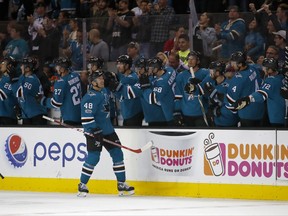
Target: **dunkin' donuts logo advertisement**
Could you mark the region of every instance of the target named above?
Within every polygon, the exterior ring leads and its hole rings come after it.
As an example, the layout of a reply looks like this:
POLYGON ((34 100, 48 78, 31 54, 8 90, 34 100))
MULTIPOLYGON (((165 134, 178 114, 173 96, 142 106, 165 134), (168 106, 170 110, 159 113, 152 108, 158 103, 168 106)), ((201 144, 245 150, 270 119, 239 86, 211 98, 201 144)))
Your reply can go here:
POLYGON ((193 157, 195 152, 194 149, 193 141, 190 136, 196 132, 149 132, 154 134, 153 141, 154 139, 154 144, 151 149, 151 154, 152 166, 156 172, 168 173, 178 175, 189 175, 192 167, 193 161, 193 157))
POLYGON ((208 138, 204 139, 204 174, 207 176, 227 176, 234 177, 232 176, 251 177, 260 177, 269 178, 277 175, 277 178, 288 179, 288 146, 281 144, 277 145, 269 144, 239 143, 240 144, 232 143, 225 143, 216 141, 214 133, 210 133, 208 138))

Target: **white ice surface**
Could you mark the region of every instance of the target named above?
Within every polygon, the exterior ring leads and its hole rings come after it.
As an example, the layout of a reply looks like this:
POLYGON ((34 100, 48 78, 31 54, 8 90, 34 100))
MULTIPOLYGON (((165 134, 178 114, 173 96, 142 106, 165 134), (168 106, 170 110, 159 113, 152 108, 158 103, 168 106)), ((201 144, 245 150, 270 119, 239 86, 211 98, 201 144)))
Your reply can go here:
POLYGON ((75 194, 59 193, 14 192, 0 191, 0 215, 11 216, 59 216, 110 215, 123 215, 127 216, 131 215, 136 216, 145 215, 149 216, 160 215, 170 215, 177 216, 188 215, 192 216, 196 215, 235 216, 233 215, 258 216, 288 216, 288 202, 282 201, 258 201, 248 200, 214 199, 190 198, 168 197, 137 196, 129 197, 121 197, 110 195, 100 195, 90 194, 84 198, 78 198, 75 194))

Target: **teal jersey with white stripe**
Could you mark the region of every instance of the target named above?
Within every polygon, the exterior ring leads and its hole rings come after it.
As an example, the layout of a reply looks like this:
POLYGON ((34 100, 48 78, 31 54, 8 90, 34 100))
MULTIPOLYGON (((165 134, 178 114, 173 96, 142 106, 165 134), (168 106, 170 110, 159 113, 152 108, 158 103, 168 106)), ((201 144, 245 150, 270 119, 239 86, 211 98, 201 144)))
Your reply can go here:
POLYGON ((103 135, 107 135, 113 133, 114 129, 110 119, 110 96, 106 89, 104 87, 101 91, 97 91, 93 89, 89 89, 87 93, 84 96, 81 102, 81 121, 85 132, 91 133, 93 129, 98 128, 102 129, 103 133, 103 135))

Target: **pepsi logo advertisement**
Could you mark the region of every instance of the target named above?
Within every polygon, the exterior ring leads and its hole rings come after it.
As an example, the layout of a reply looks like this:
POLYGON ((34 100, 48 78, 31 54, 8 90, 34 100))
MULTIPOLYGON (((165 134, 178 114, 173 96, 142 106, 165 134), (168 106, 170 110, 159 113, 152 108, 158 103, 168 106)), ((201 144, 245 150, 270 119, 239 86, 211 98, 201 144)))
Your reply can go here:
POLYGON ((11 134, 7 139, 5 145, 5 149, 6 155, 8 159, 14 167, 19 167, 17 168, 24 166, 27 160, 28 154, 27 146, 25 142, 22 138, 22 137, 16 134, 11 134))

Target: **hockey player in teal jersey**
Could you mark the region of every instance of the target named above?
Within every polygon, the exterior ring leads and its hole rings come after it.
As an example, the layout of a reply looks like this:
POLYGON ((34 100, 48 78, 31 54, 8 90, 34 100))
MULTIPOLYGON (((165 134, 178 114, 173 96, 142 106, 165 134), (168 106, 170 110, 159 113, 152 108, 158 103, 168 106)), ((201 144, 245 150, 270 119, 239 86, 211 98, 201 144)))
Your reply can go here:
POLYGON ((171 67, 167 68, 163 65, 163 61, 157 57, 148 60, 148 74, 142 74, 139 79, 140 88, 142 89, 142 95, 143 99, 142 104, 144 112, 149 111, 153 112, 148 120, 149 116, 145 116, 145 120, 152 126, 166 126, 173 125, 173 119, 174 97, 174 93, 175 81, 177 72, 173 69, 171 67), (155 109, 154 111, 153 106, 155 109))
POLYGON ((236 127, 238 122, 238 117, 237 113, 233 113, 229 110, 228 110, 226 106, 228 103, 226 96, 227 90, 229 87, 229 80, 225 77, 226 67, 225 63, 220 61, 214 61, 216 62, 211 62, 209 67, 210 71, 210 76, 207 76, 201 83, 201 87, 205 97, 208 97, 209 103, 207 114, 207 118, 211 123, 208 125, 219 127, 236 127))
POLYGON ((234 103, 234 107, 238 110, 240 110, 251 104, 259 102, 263 102, 267 99, 267 106, 269 121, 272 127, 283 127, 285 122, 285 99, 281 96, 280 91, 283 86, 283 82, 284 76, 278 73, 278 63, 276 59, 270 58, 265 58, 262 64, 266 77, 263 84, 260 89, 253 93, 248 96, 239 99, 234 103))
MULTIPOLYGON (((102 58, 93 56, 90 56, 89 60, 88 58, 87 66, 89 74, 93 73, 102 72, 104 73, 105 85, 105 87, 108 87, 111 80, 116 79, 116 75, 113 73, 108 71, 104 71, 103 68, 104 64, 104 60, 102 58)), ((117 113, 116 100, 115 95, 111 92, 109 88, 106 88, 110 97, 110 103, 109 101, 110 107, 110 118, 112 122, 113 125, 118 125, 117 113)), ((82 95, 84 95, 87 93, 83 94, 83 92, 82 91, 82 95)))
POLYGON ((43 97, 44 93, 40 81, 37 76, 33 73, 36 65, 36 60, 32 57, 26 57, 22 59, 21 66, 22 74, 19 79, 14 85, 16 88, 16 96, 18 100, 19 105, 21 109, 21 113, 23 120, 23 125, 43 125, 47 124, 46 120, 42 118, 43 115, 47 115, 47 109, 41 105, 38 101, 38 97, 43 97))
POLYGON ((187 58, 188 58, 188 67, 192 69, 186 70, 177 75, 176 82, 175 100, 174 115, 174 121, 176 125, 181 125, 184 123, 185 126, 196 126, 203 127, 207 126, 206 118, 205 114, 207 110, 207 100, 202 100, 200 91, 197 85, 201 83, 204 78, 209 75, 209 70, 204 68, 199 68, 200 62, 200 54, 197 52, 191 51, 187 58), (193 70, 192 74, 190 70, 193 70))
MULTIPOLYGON (((234 76, 230 81, 226 96, 229 104, 225 106, 233 112, 237 112, 233 104, 240 98, 248 96, 258 90, 261 85, 262 81, 260 76, 260 72, 254 67, 246 63, 246 57, 245 53, 241 52, 236 52, 231 55, 231 66, 236 70, 236 74, 234 76)), ((263 117, 264 113, 264 103, 261 101, 252 104, 248 106, 243 109, 239 109, 238 114, 240 119, 241 127, 254 127, 261 126, 261 121, 263 117)))
POLYGON ((97 73, 92 73, 89 78, 89 82, 91 86, 81 102, 81 121, 85 132, 90 134, 92 136, 86 135, 86 139, 88 155, 85 160, 82 169, 80 180, 78 187, 78 196, 85 196, 89 191, 87 185, 95 167, 98 163, 100 159, 100 155, 103 147, 109 152, 113 162, 113 168, 117 181, 117 188, 119 192, 119 195, 130 195, 134 194, 134 187, 129 186, 126 182, 126 178, 124 160, 122 149, 120 147, 107 143, 102 139, 110 140, 121 145, 118 137, 114 129, 110 120, 109 99, 110 97, 105 87, 104 89, 104 79, 102 71, 97 73))
POLYGON ((13 94, 12 84, 11 80, 9 76, 9 73, 16 73, 17 62, 11 57, 5 57, 2 61, 0 65, 0 125, 17 125, 16 113, 14 108, 17 104, 17 100, 14 93, 13 94))
POLYGON ((57 72, 60 77, 54 84, 54 92, 52 98, 45 98, 45 97, 41 99, 41 103, 48 108, 60 108, 61 112, 61 116, 64 122, 64 123, 72 125, 81 125, 81 113, 80 109, 81 97, 81 88, 80 77, 78 73, 68 71, 70 66, 71 66, 71 62, 68 58, 60 57, 55 61, 55 67, 57 72))
POLYGON ((132 62, 132 58, 127 55, 122 55, 117 58, 117 69, 118 71, 117 76, 119 80, 113 79, 109 81, 108 88, 114 93, 120 104, 120 111, 123 117, 123 126, 142 126, 143 117, 143 113, 141 104, 140 97, 138 97, 131 91, 131 87, 137 83, 139 78, 135 72, 131 70, 132 62))

